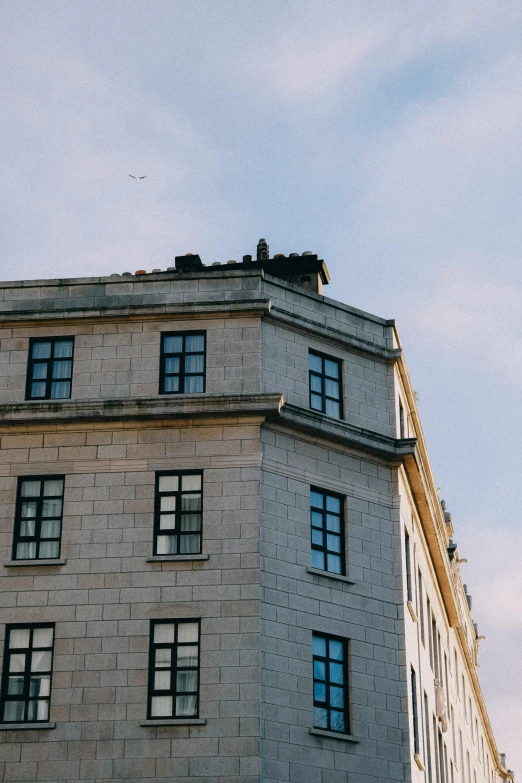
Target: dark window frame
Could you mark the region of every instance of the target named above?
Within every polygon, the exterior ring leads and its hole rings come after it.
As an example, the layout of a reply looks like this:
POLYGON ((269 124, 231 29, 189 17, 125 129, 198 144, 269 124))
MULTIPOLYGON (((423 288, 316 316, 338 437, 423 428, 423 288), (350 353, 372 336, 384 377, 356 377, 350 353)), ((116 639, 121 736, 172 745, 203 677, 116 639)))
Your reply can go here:
POLYGON ((413 598, 412 580, 411 567, 411 560, 410 537, 408 532, 405 527, 404 531, 405 559, 406 585, 407 591, 407 601, 412 604, 413 598))
POLYGON ((323 553, 324 557, 325 568, 318 570, 323 570, 328 573, 332 573, 342 575, 346 575, 346 530, 345 521, 346 515, 345 510, 346 496, 312 485, 310 487, 310 524, 311 550, 319 551, 323 553), (335 512, 329 512, 334 516, 340 516, 340 534, 327 530, 326 517, 327 513, 326 500, 328 496, 335 498, 340 501, 340 515, 335 512), (313 529, 319 530, 319 526, 313 526, 313 512, 322 514, 322 535, 323 541, 322 545, 313 543, 313 529), (341 572, 332 571, 328 568, 328 554, 339 557, 341 561, 341 572), (328 549, 327 540, 328 534, 336 536, 340 538, 340 552, 328 549), (324 496, 324 505, 322 509, 312 505, 311 495, 313 491, 324 496))
POLYGON ((328 355, 309 348, 308 356, 312 355, 322 359, 322 371, 319 373, 309 367, 308 374, 309 398, 309 404, 310 410, 327 415, 326 410, 326 403, 327 399, 339 404, 339 415, 331 418, 343 419, 344 414, 343 409, 343 360, 334 356, 328 355), (327 378, 338 382, 339 386, 339 398, 336 399, 326 394, 325 382, 327 378), (337 364, 339 368, 339 378, 334 378, 325 374, 325 368, 324 363, 326 359, 337 364), (322 386, 323 390, 321 393, 312 390, 312 376, 319 377, 322 379, 322 386), (321 410, 312 406, 312 394, 321 397, 322 403, 321 410))
MULTIPOLYGON (((321 638, 326 640, 327 646, 327 657, 317 655, 312 651, 312 662, 313 708, 326 709, 327 713, 327 727, 315 725, 315 719, 313 727, 342 734, 350 734, 350 707, 351 703, 350 696, 349 669, 348 663, 350 650, 349 645, 349 639, 321 632, 312 632, 312 644, 314 638, 321 638), (331 705, 329 693, 330 679, 328 662, 342 663, 343 671, 343 681, 342 686, 344 697, 344 708, 341 709, 331 705), (329 645, 330 641, 341 643, 343 650, 343 662, 338 661, 329 657, 329 645), (332 728, 332 712, 342 712, 344 720, 344 729, 332 728), (325 680, 316 679, 314 670, 316 660, 325 663, 325 680), (322 701, 315 698, 315 682, 325 685, 326 700, 322 701)), ((333 687, 340 687, 338 683, 332 682, 333 687)))
POLYGON ((4 723, 49 723, 51 704, 55 638, 56 624, 49 622, 39 623, 14 623, 6 624, 5 629, 2 676, 0 691, 0 720, 4 723), (49 670, 33 672, 35 674, 49 676, 50 680, 48 696, 38 697, 30 694, 31 665, 32 653, 36 650, 51 651, 51 665, 49 670), (26 654, 24 672, 17 673, 24 678, 23 694, 8 694, 9 666, 10 656, 14 654, 26 654), (53 641, 51 647, 33 647, 34 630, 40 628, 53 628, 53 641), (9 720, 4 717, 4 710, 6 701, 24 701, 24 714, 23 719, 9 720), (48 713, 46 718, 38 719, 27 717, 29 701, 49 701, 48 713), (10 633, 12 629, 29 630, 29 645, 24 648, 9 647, 10 633))
POLYGON ((419 755, 420 753, 419 727, 418 714, 417 687, 417 679, 415 669, 411 665, 411 686, 412 708, 413 729, 414 747, 414 754, 419 755))
MULTIPOLYGON (((155 478, 154 511, 153 536, 153 556, 169 556, 164 553, 158 553, 157 549, 158 535, 171 535, 176 537, 177 541, 177 554, 181 554, 189 556, 192 554, 201 554, 203 542, 203 505, 204 483, 204 471, 195 469, 193 470, 168 470, 156 471, 155 478), (201 508, 199 512, 200 516, 200 526, 199 530, 200 540, 199 550, 194 552, 185 553, 180 551, 180 540, 184 535, 181 531, 181 516, 182 512, 180 500, 183 494, 195 494, 197 491, 191 490, 184 493, 181 488, 183 482, 179 481, 177 491, 159 492, 160 477, 165 476, 176 476, 180 478, 188 475, 196 475, 201 477, 201 488, 198 493, 201 495, 201 508), (170 533, 168 529, 162 530, 160 526, 161 515, 160 510, 161 497, 176 495, 175 524, 175 529, 170 533)), ((196 532, 191 530, 187 535, 196 532)))
POLYGON ((160 374, 159 393, 167 395, 173 394, 206 393, 206 381, 207 335, 206 331, 197 330, 189 331, 161 332, 160 341, 160 374), (187 355, 203 355, 203 373, 186 373, 184 360, 187 355), (203 351, 193 352, 187 353, 185 348, 186 344, 186 338, 198 336, 203 337, 204 345, 203 351), (203 389, 199 392, 185 392, 185 377, 199 377, 203 377, 203 389), (165 338, 170 337, 183 337, 182 352, 169 352, 165 351, 165 338), (180 358, 179 373, 169 373, 165 372, 166 358, 180 358), (179 389, 176 391, 165 391, 165 378, 179 376, 179 389))
POLYGON ((198 719, 200 714, 200 701, 201 679, 200 675, 201 663, 201 618, 161 619, 150 620, 149 643, 148 687, 147 698, 147 719, 154 720, 180 720, 184 718, 189 720, 198 719), (191 694, 194 692, 177 692, 176 687, 176 677, 178 668, 188 671, 196 671, 197 675, 196 708, 195 714, 190 716, 176 714, 176 696, 183 695, 187 693, 191 694), (179 646, 193 646, 197 644, 198 649, 198 666, 177 667, 177 650, 179 646), (152 700, 153 696, 172 696, 172 716, 152 716, 152 700), (198 639, 197 643, 178 643, 178 629, 181 624, 196 623, 198 627, 198 639), (158 625, 174 625, 175 629, 173 643, 154 643, 154 628, 158 625), (171 671, 171 687, 167 690, 155 690, 154 685, 154 676, 156 671, 171 671), (155 651, 160 648, 169 648, 171 652, 171 667, 155 667, 155 651))
POLYGON ((74 336, 40 337, 30 338, 29 343, 28 357, 26 377, 26 382, 25 399, 37 401, 70 399, 72 394, 72 384, 74 369, 74 359, 75 337, 74 336), (54 379, 55 382, 69 382, 69 393, 68 397, 52 397, 52 369, 55 361, 68 361, 69 359, 71 363, 71 372, 69 377, 65 378, 54 379), (48 358, 35 358, 32 356, 33 352, 33 346, 39 343, 51 343, 51 356, 48 358), (70 357, 54 357, 55 344, 62 342, 72 342, 72 351, 70 357), (45 364, 47 365, 46 379, 33 378, 33 369, 35 364, 45 364), (39 383, 45 382, 46 388, 45 396, 32 396, 32 382, 39 383))
MULTIPOLYGON (((63 510, 65 497, 65 474, 45 474, 47 475, 23 476, 18 477, 13 534, 12 560, 35 560, 60 559, 63 527, 63 510), (60 519, 60 537, 41 538, 42 508, 44 499, 58 499, 62 499, 62 507, 60 519), (22 503, 35 501, 37 505, 37 511, 35 519, 35 533, 34 537, 21 536, 20 531, 22 521, 22 503), (42 495, 44 482, 48 480, 63 481, 62 495, 52 495, 46 496, 42 495), (40 494, 37 498, 28 496, 27 498, 22 496, 22 486, 25 481, 37 481, 41 482, 40 494), (17 558, 17 548, 19 543, 29 543, 36 542, 36 554, 34 558, 23 557, 17 558), (47 557, 40 557, 40 544, 58 540, 58 554, 51 558, 47 557)), ((49 517, 50 521, 59 517, 49 517)))

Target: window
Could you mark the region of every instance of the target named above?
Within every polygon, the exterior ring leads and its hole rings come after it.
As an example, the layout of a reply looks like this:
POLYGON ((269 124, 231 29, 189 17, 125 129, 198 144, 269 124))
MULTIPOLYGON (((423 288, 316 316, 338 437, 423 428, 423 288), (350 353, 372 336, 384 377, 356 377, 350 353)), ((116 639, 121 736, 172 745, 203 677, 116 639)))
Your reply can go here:
POLYGON ((345 574, 344 533, 343 510, 343 497, 314 488, 311 488, 310 495, 311 519, 311 559, 312 567, 325 571, 340 574, 345 574))
POLYGON ((404 409, 401 401, 399 398, 399 435, 401 439, 405 437, 405 428, 404 409))
POLYGON ((415 670, 411 666, 411 686, 412 708, 413 727, 414 745, 414 753, 419 755, 419 735, 418 718, 417 695, 416 675, 415 670))
POLYGON ((156 474, 155 517, 154 526, 154 555, 189 554, 201 554, 202 506, 202 472, 188 472, 161 472, 156 474))
POLYGON ((347 640, 318 634, 313 634, 314 727, 332 731, 347 733, 349 729, 348 720, 348 687, 347 664, 347 640))
POLYGON ((171 620, 151 621, 149 669, 149 693, 148 718, 197 718, 199 714, 199 667, 200 653, 199 648, 200 626, 199 619, 176 621, 171 620))
POLYGON ((64 476, 39 476, 37 477, 26 477, 18 479, 18 487, 14 529, 13 560, 34 559, 54 559, 59 557, 60 553, 64 487, 64 476))
POLYGON ((5 723, 39 722, 49 721, 53 650, 54 625, 34 624, 29 626, 21 625, 7 625, 1 691, 2 719, 5 723))
POLYGON ((335 418, 341 418, 342 413, 341 406, 341 361, 310 351, 309 356, 309 376, 310 408, 335 418))
POLYGON ((406 529, 404 533, 405 555, 406 575, 407 597, 408 602, 412 602, 413 595, 412 594, 411 566, 410 538, 406 529))
POLYGON ((429 713, 428 704, 428 700, 426 692, 424 692, 424 714, 425 724, 426 746, 427 767, 428 775, 428 783, 432 783, 432 768, 431 751, 430 728, 429 713))
POLYGON ((205 391, 206 337, 205 333, 190 332, 162 334, 161 353, 160 388, 160 393, 166 394, 181 393, 200 393, 205 391))
POLYGON ((427 626, 429 646, 429 653, 430 665, 433 671, 434 664, 433 653, 433 641, 432 637, 430 621, 431 615, 431 605, 430 600, 431 599, 427 598, 427 626))
POLYGON ((420 617, 420 626, 421 640, 424 647, 425 645, 425 638, 424 615, 424 600, 423 596, 422 575, 419 568, 418 575, 418 602, 420 617))
POLYGON ((74 338, 34 338, 30 340, 26 392, 26 399, 68 399, 71 395, 71 387, 74 338))

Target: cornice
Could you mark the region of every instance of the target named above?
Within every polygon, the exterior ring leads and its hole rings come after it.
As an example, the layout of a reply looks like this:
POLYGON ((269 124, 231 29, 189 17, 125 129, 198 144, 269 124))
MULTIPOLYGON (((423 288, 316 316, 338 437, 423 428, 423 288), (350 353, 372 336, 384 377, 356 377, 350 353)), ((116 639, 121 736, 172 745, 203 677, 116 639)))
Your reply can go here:
POLYGON ((294 330, 315 338, 319 336, 324 338, 330 343, 334 343, 343 348, 374 358, 378 358, 389 364, 393 364, 398 361, 402 353, 401 349, 388 349, 328 326, 323 325, 299 315, 287 312, 272 306, 265 315, 264 320, 273 323, 290 327, 294 330))
POLYGON ((0 427, 6 426, 47 423, 51 422, 148 420, 155 419, 163 420, 185 418, 260 416, 276 415, 284 401, 281 394, 195 395, 178 397, 174 395, 164 396, 99 400, 98 399, 33 402, 29 401, 21 403, 0 405, 0 427))

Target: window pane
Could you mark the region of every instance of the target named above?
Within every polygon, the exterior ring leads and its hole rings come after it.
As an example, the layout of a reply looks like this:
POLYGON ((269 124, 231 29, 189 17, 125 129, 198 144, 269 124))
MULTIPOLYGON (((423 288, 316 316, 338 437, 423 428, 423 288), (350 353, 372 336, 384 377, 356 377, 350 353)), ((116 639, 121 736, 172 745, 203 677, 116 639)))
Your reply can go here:
POLYGON ((176 679, 176 690, 178 693, 183 692, 197 692, 197 671, 178 671, 176 679))
POLYGON ((185 346, 186 352, 204 352, 204 335, 190 335, 186 337, 185 346))
POLYGON ((26 656, 24 653, 15 653, 11 655, 9 661, 9 672, 24 672, 25 668, 26 656))
POLYGON ((339 553, 341 549, 341 540, 338 535, 328 534, 327 537, 327 549, 330 551, 339 553))
POLYGON ((157 690, 169 690, 170 688, 171 673, 170 669, 165 671, 156 671, 154 677, 154 688, 157 692, 157 690))
POLYGON ((339 377, 339 363, 325 358, 325 375, 331 378, 338 379, 339 377))
POLYGON ((47 379, 47 371, 48 363, 37 363, 33 365, 32 379, 36 380, 47 379))
POLYGON ((313 635, 313 654, 319 656, 326 657, 326 642, 325 638, 313 635))
POLYGON ((327 710, 323 708, 314 707, 314 727, 326 729, 328 728, 327 715, 327 710))
POLYGON ((36 558, 36 542, 21 542, 17 544, 16 551, 16 559, 22 560, 27 559, 32 559, 36 558))
POLYGON ((183 495, 181 501, 181 507, 182 511, 199 511, 201 508, 201 494, 192 494, 190 495, 183 495))
POLYGON ((315 491, 311 491, 311 506, 318 508, 324 508, 324 495, 315 491))
POLYGON ((182 514, 181 521, 181 531, 199 531, 201 526, 201 514, 182 514))
POLYGON ((180 368, 180 361, 179 357, 167 357, 165 360, 165 374, 179 374, 180 368))
POLYGON ((50 541, 44 542, 43 540, 40 544, 40 550, 39 555, 41 559, 53 559, 59 557, 59 546, 60 546, 58 541, 50 541))
POLYGON ((179 392, 179 376, 168 376, 164 378, 164 392, 179 392))
POLYGON ((343 684, 344 678, 343 665, 336 663, 330 663, 329 668, 330 682, 338 684, 343 684))
POLYGON ((50 671, 51 667, 51 663, 52 657, 50 651, 33 651, 31 658, 31 671, 35 672, 42 671, 50 671))
POLYGON ((321 411, 322 411, 322 397, 319 396, 315 394, 311 394, 311 407, 316 410, 321 411))
POLYGON ((48 696, 50 695, 50 678, 49 674, 44 676, 36 677, 31 677, 30 680, 29 694, 31 697, 48 696))
POLYGON ((335 707, 342 709, 344 708, 344 689, 339 687, 332 686, 330 689, 330 706, 335 707))
POLYGON ((24 678, 21 676, 10 676, 8 679, 8 686, 7 691, 8 695, 23 695, 24 678))
POLYGON ((28 706, 27 721, 40 721, 47 720, 48 716, 48 710, 49 704, 47 700, 40 700, 36 701, 29 701, 28 706))
POLYGON ((155 667, 171 667, 171 648, 158 648, 155 652, 155 667))
POLYGON ((182 490, 186 492, 187 491, 199 491, 201 488, 201 475, 195 474, 191 474, 187 475, 182 475, 182 490))
POLYGON ((345 732, 345 721, 343 712, 331 711, 331 726, 332 730, 336 731, 345 732))
MULTIPOLYGON (((178 643, 184 643, 197 642, 199 637, 199 627, 198 623, 186 623, 184 622, 179 624, 178 631, 178 643)), ((189 648, 192 650, 193 648, 189 648)))
POLYGON ((53 628, 35 628, 33 634, 33 647, 52 647, 53 639, 53 628))
POLYGON ((178 475, 173 476, 165 475, 159 477, 159 492, 178 491, 178 475))
POLYGON ((321 394, 323 390, 322 385, 322 377, 315 375, 310 375, 310 384, 311 390, 317 392, 321 394))
POLYGON ((70 378, 72 371, 72 363, 69 359, 68 361, 57 361, 53 362, 52 378, 55 379, 70 378))
POLYGON ((180 554, 199 553, 200 549, 200 536, 197 534, 191 534, 187 535, 180 536, 180 554))
POLYGON ((45 397, 46 387, 45 382, 37 382, 31 384, 31 397, 36 398, 45 397))
POLYGON ((52 517, 60 517, 62 512, 62 500, 58 498, 56 499, 44 499, 42 505, 42 516, 47 518, 52 517))
POLYGON ((172 696, 154 696, 151 700, 151 717, 172 717, 172 711, 173 701, 172 696))
POLYGON ((71 385, 69 381, 58 381, 52 383, 51 388, 51 399, 57 399, 70 398, 70 387, 71 385))
POLYGON ((326 701, 326 684, 324 683, 314 682, 314 699, 318 701, 326 701))
POLYGON ((312 567, 321 570, 325 570, 325 556, 323 551, 313 549, 311 553, 311 563, 312 567))
POLYGON ((334 660, 343 661, 343 646, 342 642, 335 640, 330 639, 329 646, 329 657, 334 660))
POLYGON ((53 354, 54 358, 61 358, 72 357, 73 353, 73 342, 69 340, 67 341, 56 341, 54 344, 54 350, 53 354))
POLYGON ((23 481, 22 484, 21 495, 24 497, 38 497, 40 493, 41 482, 32 480, 30 481, 23 481))
POLYGON ((332 397, 336 400, 338 400, 340 396, 339 385, 338 381, 332 381, 327 379, 325 386, 325 392, 327 396, 332 397))
POLYGON ((336 555, 332 555, 328 554, 327 557, 327 565, 328 563, 327 569, 329 572, 341 574, 341 561, 340 557, 336 555))
POLYGON ((176 496, 170 496, 162 496, 160 500, 160 508, 162 512, 167 511, 175 511, 176 507, 176 496))
POLYGON ((340 517, 338 516, 326 515, 326 522, 327 530, 338 533, 340 532, 340 517))
POLYGON ((176 717, 193 717, 197 715, 197 695, 184 695, 176 697, 176 717))
POLYGON ((154 626, 154 643, 174 643, 174 624, 162 623, 156 623, 154 626))
POLYGON ((336 418, 340 418, 340 407, 339 403, 326 399, 326 415, 332 417, 336 418))
POLYGON ((322 546, 323 542, 323 534, 322 530, 314 528, 312 528, 312 543, 317 545, 322 546))
POLYGON ((21 514, 22 518, 34 518, 36 515, 37 506, 36 502, 22 502, 21 514))
POLYGON ((322 361, 321 357, 314 355, 316 354, 309 353, 309 369, 318 373, 322 373, 322 361))
POLYGON ((184 393, 199 393, 203 392, 203 376, 185 376, 185 384, 184 393))
POLYGON ((177 554, 177 538, 173 535, 157 535, 157 555, 169 554, 177 554))
POLYGON ((63 495, 63 479, 50 479, 44 481, 43 494, 45 496, 63 495))
POLYGON ((321 661, 314 660, 314 678, 325 682, 326 676, 326 664, 321 661))
POLYGON ((336 513, 340 513, 341 507, 340 498, 330 495, 326 495, 326 507, 328 511, 336 513))
POLYGON ((4 721, 9 722, 22 722, 24 714, 24 701, 6 701, 4 705, 4 710, 3 717, 4 721))
POLYGON ((189 667, 198 665, 198 646, 182 646, 178 647, 177 656, 177 663, 178 667, 189 667))
POLYGON ((198 355, 189 355, 185 356, 185 373, 204 373, 204 356, 201 354, 198 355))
POLYGON ((311 515, 311 521, 313 526, 317 528, 322 530, 323 528, 323 516, 321 513, 313 511, 311 515))
POLYGON ((175 514, 162 514, 160 517, 160 528, 163 530, 169 529, 171 530, 175 529, 176 518, 175 514))
POLYGON ((181 353, 183 349, 183 338, 180 336, 165 336, 163 345, 165 353, 181 353))
POLYGON ((33 536, 35 535, 35 527, 36 523, 35 520, 21 520, 20 525, 20 537, 33 536))
POLYGON ((34 342, 32 348, 32 358, 37 359, 50 358, 51 354, 51 342, 34 342))

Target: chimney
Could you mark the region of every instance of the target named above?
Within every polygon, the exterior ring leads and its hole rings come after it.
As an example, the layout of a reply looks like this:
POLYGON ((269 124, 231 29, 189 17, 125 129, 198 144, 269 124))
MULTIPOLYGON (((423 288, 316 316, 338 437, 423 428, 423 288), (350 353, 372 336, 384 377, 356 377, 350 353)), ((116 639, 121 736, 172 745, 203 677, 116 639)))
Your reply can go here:
POLYGON ((263 261, 269 259, 269 247, 266 239, 262 238, 258 241, 257 250, 257 261, 263 261))
POLYGON ((199 255, 197 254, 188 253, 182 256, 175 256, 175 265, 176 271, 186 272, 187 271, 196 271, 203 268, 203 264, 199 255))

